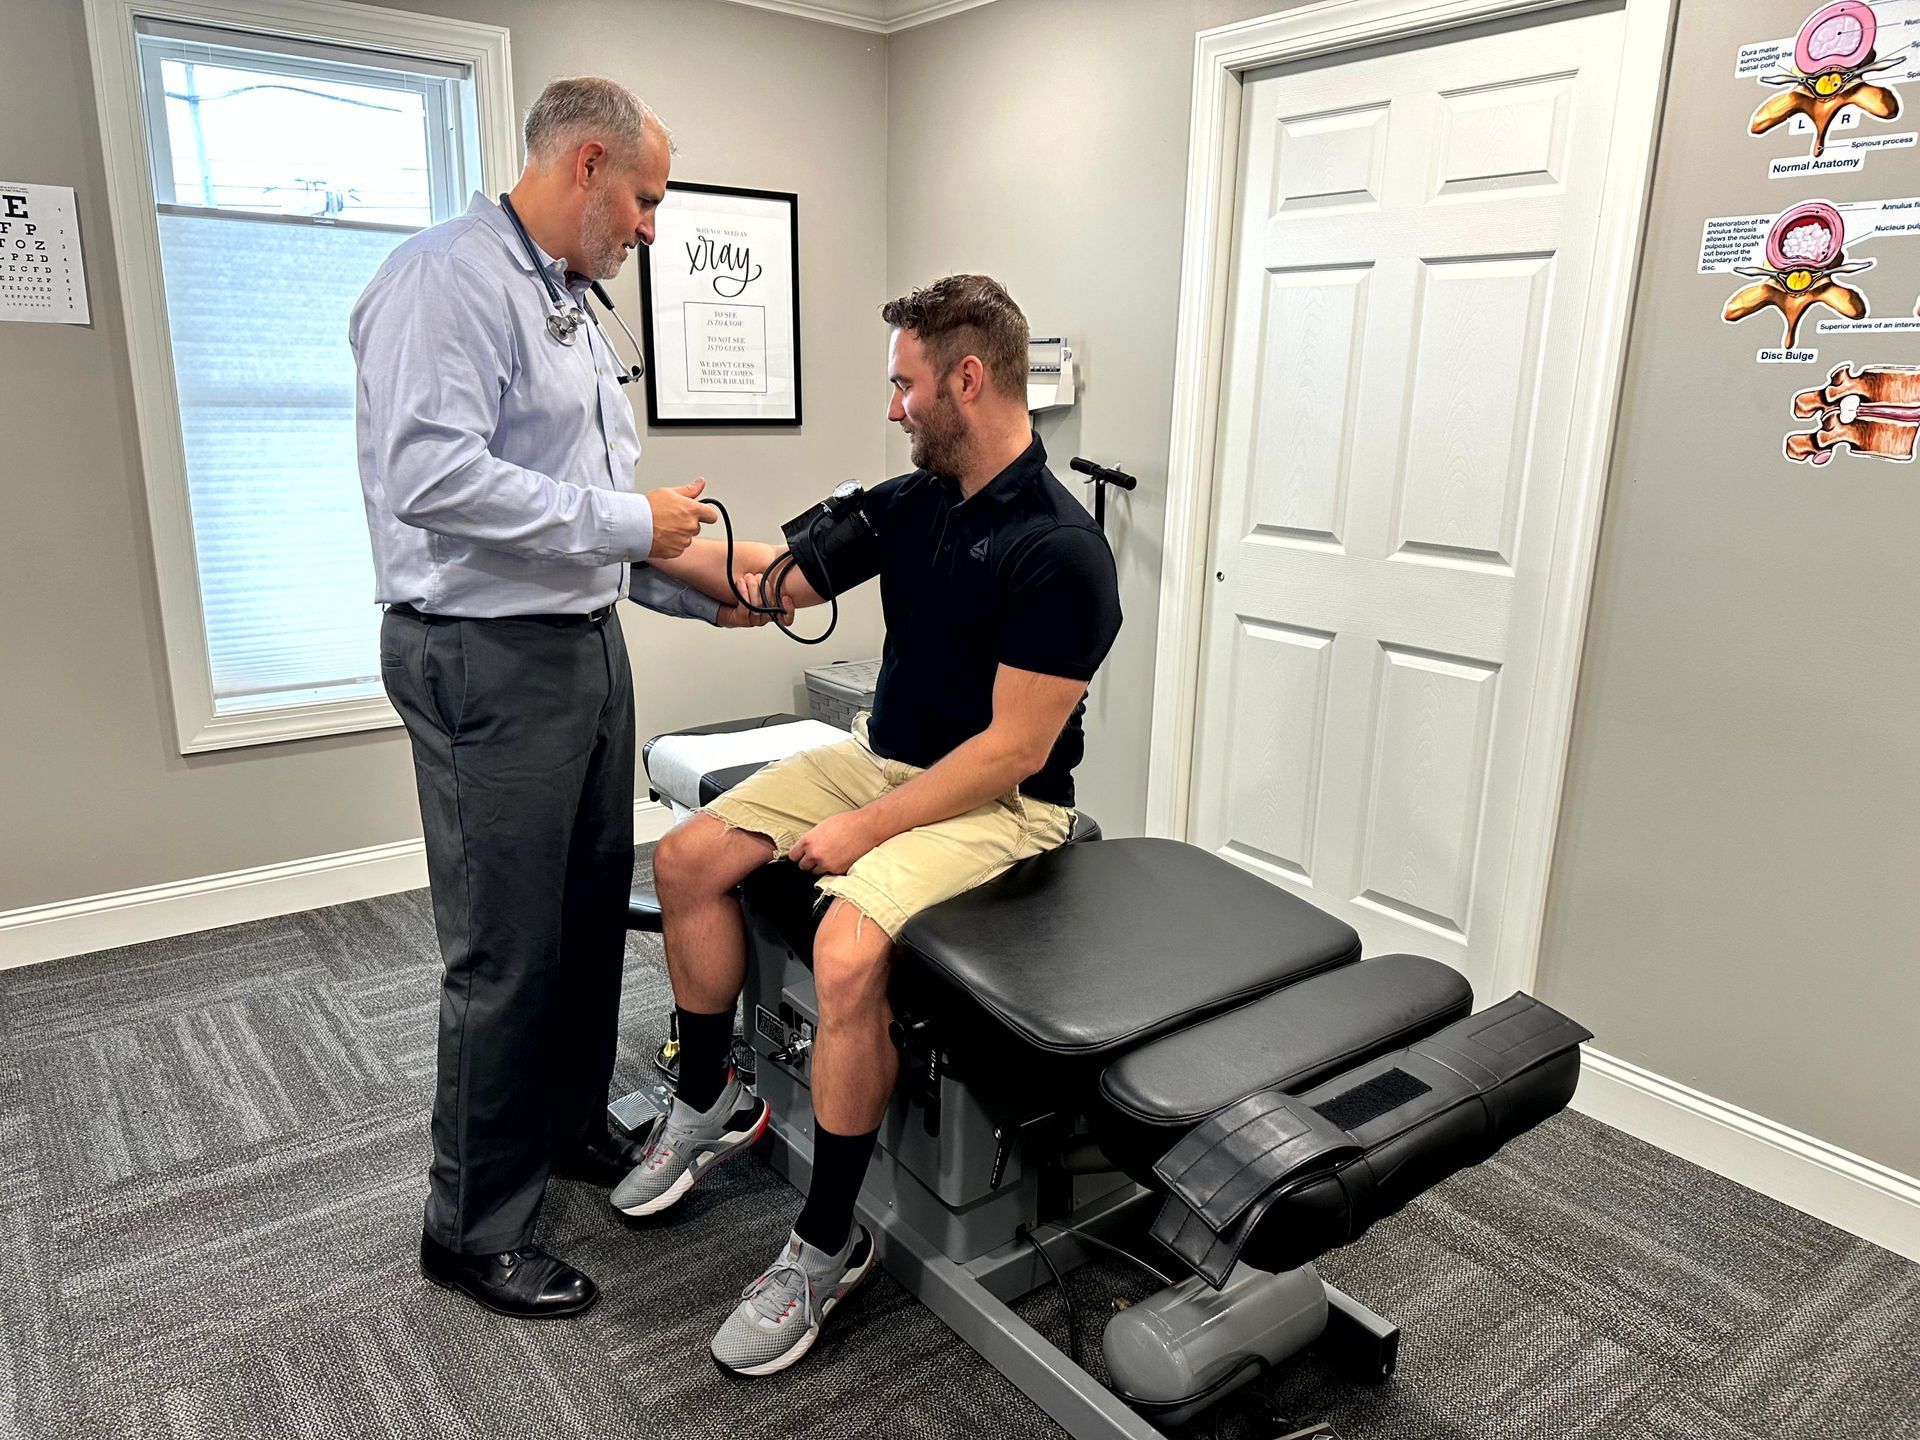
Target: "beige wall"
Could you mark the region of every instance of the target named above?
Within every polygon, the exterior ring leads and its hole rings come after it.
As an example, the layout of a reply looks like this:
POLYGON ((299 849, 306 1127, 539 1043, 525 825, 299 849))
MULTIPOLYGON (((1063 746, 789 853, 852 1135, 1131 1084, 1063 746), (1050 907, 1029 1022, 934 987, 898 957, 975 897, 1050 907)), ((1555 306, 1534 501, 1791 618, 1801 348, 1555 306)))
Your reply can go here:
MULTIPOLYGON (((94 321, 90 327, 0 324, 0 475, 0 738, 0 911, 415 838, 420 828, 404 736, 397 730, 181 757, 172 715, 84 17, 79 0, 7 0, 6 43, 0 50, 0 178, 76 187, 94 321)), ((511 27, 515 97, 523 107, 553 74, 599 72, 624 80, 650 99, 678 133, 677 177, 799 192, 806 425, 800 431, 660 433, 648 438, 639 478, 646 486, 705 475, 747 532, 766 533, 847 476, 876 477, 883 464, 885 332, 873 314, 884 293, 886 57, 880 38, 708 0, 471 0, 408 0, 406 7, 511 27)), ((862 596, 829 646, 802 651, 769 630, 742 636, 624 608, 644 734, 686 722, 792 706, 803 666, 878 653, 877 604, 862 596)), ((627 315, 639 313, 632 265, 613 293, 627 315)))
MULTIPOLYGON (((1717 315, 1739 282, 1695 273, 1705 217, 1772 213, 1801 198, 1863 199, 1920 194, 1920 168, 1908 150, 1872 158, 1862 172, 1807 182, 1767 180, 1766 159, 1793 149, 1744 134, 1760 87, 1731 77, 1736 43, 1793 34, 1813 6, 1797 0, 1683 0, 1670 88, 1583 669, 1543 956, 1542 993, 1593 1027, 1607 1052, 1913 1175, 1920 1175, 1920 1130, 1910 1111, 1920 1080, 1920 785, 1920 651, 1912 638, 1920 607, 1920 474, 1913 465, 1847 458, 1813 470, 1781 459, 1793 391, 1819 384, 1837 362, 1920 364, 1920 336, 1818 336, 1810 315, 1800 337, 1820 350, 1818 365, 1755 365, 1754 351, 1783 339, 1771 313, 1728 326, 1717 315)), ((1912 314, 1920 289, 1920 236, 1862 249, 1878 263, 1857 280, 1878 314, 1912 314)), ((1883 132, 1914 129, 1910 112, 1883 132)))
MULTIPOLYGON (((1107 527, 1118 565, 1125 621, 1119 642, 1089 695, 1087 756, 1076 776, 1080 802, 1110 833, 1137 834, 1143 829, 1185 187, 1189 96, 1195 31, 1288 6, 1220 0, 1003 0, 890 38, 889 276, 896 292, 955 271, 984 271, 1005 282, 1037 333, 1068 335, 1081 368, 1081 400, 1071 410, 1040 415, 1037 425, 1056 475, 1079 490, 1067 462, 1076 453, 1136 475, 1137 491, 1109 494, 1107 527)), ((889 445, 890 469, 907 469, 904 447, 896 436, 889 445)))
MULTIPOLYGON (((1920 1077, 1913 1038, 1920 1001, 1920 771, 1920 653, 1911 636, 1920 607, 1920 475, 1910 466, 1843 460, 1817 473, 1779 459, 1788 395, 1842 358, 1916 363, 1913 339, 1822 340, 1820 367, 1754 366, 1767 324, 1721 325, 1726 279, 1694 274, 1704 217, 1759 213, 1823 190, 1838 199, 1920 193, 1909 151, 1811 189, 1765 179, 1765 156, 1790 152, 1744 134, 1760 87, 1731 79, 1736 43, 1794 33, 1812 4, 1798 0, 1682 0, 1674 85, 1658 160, 1647 269, 1637 302, 1625 413, 1609 498, 1538 992, 1593 1027, 1603 1050, 1911 1174, 1920 1174, 1920 1131, 1906 1114, 1920 1077)), ((1194 31, 1286 6, 1134 0, 1005 0, 893 38, 888 270, 895 289, 959 267, 1002 275, 1038 327, 1069 332, 1087 362, 1083 404, 1041 427, 1059 471, 1076 449, 1142 477, 1111 530, 1123 577, 1126 630, 1096 689, 1082 796, 1110 828, 1136 829, 1143 818, 1194 31)), ((1907 314, 1920 292, 1920 239, 1884 248, 1869 291, 1907 314)))

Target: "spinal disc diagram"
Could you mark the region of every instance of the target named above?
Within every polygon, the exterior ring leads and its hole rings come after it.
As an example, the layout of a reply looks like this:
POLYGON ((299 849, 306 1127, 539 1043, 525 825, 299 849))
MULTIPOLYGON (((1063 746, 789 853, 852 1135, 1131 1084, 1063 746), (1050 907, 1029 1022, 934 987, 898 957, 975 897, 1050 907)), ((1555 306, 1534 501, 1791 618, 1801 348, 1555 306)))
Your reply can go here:
POLYGON ((1806 201, 1775 217, 1765 236, 1762 266, 1736 266, 1733 273, 1753 281, 1728 298, 1722 318, 1732 323, 1767 309, 1776 310, 1786 326, 1781 349, 1793 350, 1802 316, 1815 305, 1822 305, 1849 319, 1866 319, 1869 309, 1865 295, 1843 279, 1871 267, 1872 259, 1847 261, 1845 223, 1837 208, 1822 201, 1806 201))
POLYGON ((1749 121, 1749 134, 1762 137, 1781 129, 1807 143, 1804 158, 1774 161, 1773 178, 1818 171, 1859 169, 1872 149, 1913 147, 1916 135, 1871 133, 1841 139, 1832 132, 1861 129, 1862 119, 1889 123, 1902 113, 1899 83, 1920 79, 1920 48, 1901 41, 1920 14, 1920 0, 1835 0, 1808 14, 1796 36, 1742 45, 1735 73, 1774 92, 1758 104, 1749 121))
POLYGON ((1789 460, 1825 466, 1838 453, 1852 452, 1885 460, 1912 463, 1920 430, 1920 367, 1868 366, 1856 371, 1844 363, 1833 370, 1826 385, 1801 392, 1793 397, 1793 414, 1802 421, 1819 421, 1811 433, 1791 433, 1784 440, 1784 453, 1789 460))
POLYGON ((1920 257, 1920 195, 1886 200, 1842 202, 1814 199, 1798 201, 1778 213, 1709 218, 1703 228, 1699 272, 1723 274, 1748 281, 1726 297, 1720 314, 1730 324, 1765 314, 1779 329, 1778 344, 1763 344, 1754 358, 1761 363, 1815 363, 1819 356, 1817 337, 1910 331, 1920 338, 1920 326, 1910 292, 1902 291, 1896 304, 1875 304, 1868 298, 1866 273, 1876 265, 1876 256, 1861 251, 1887 252, 1897 247, 1920 257))

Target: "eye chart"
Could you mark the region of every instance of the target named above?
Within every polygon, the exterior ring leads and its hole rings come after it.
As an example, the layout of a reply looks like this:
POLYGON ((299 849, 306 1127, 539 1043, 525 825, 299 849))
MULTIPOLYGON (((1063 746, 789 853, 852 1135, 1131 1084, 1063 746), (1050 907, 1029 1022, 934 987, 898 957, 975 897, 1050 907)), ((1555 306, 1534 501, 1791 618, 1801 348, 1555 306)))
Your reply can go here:
POLYGON ((82 256, 75 213, 75 191, 66 187, 0 182, 0 320, 87 324, 89 317, 82 256))

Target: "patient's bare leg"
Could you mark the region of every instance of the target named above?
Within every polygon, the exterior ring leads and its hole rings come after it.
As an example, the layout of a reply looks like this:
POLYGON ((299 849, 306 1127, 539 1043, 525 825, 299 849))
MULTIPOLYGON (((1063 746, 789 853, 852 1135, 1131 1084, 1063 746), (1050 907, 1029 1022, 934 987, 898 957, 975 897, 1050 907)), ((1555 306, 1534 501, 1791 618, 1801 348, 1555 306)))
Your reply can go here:
POLYGON ((673 829, 655 849, 655 883, 660 898, 667 960, 675 997, 680 1047, 678 1097, 697 1111, 709 1108, 726 1087, 735 1007, 744 979, 746 952, 745 926, 734 887, 775 856, 775 844, 765 836, 729 827, 712 815, 698 814, 673 829))
POLYGON ((887 992, 893 947, 884 930, 845 899, 836 899, 815 936, 814 973, 821 1022, 812 1052, 811 1083, 815 1119, 813 1172, 805 1205, 795 1225, 795 1233, 808 1244, 832 1256, 851 1243, 854 1207, 898 1073, 898 1056, 888 1034, 891 1012, 887 992))
POLYGON ((685 1009, 701 1012, 731 1011, 743 986, 746 950, 745 927, 735 889, 745 877, 774 859, 775 847, 768 837, 729 827, 713 816, 701 812, 677 826, 658 843, 654 859, 655 883, 661 906, 667 962, 676 1001, 685 1009))
POLYGON ((814 979, 820 1011, 820 1028, 812 1051, 811 1082, 815 1115, 823 1128, 846 1136, 876 1129, 885 1114, 898 1072, 898 1054, 887 1032, 892 1016, 887 994, 893 944, 883 929, 852 904, 837 898, 819 927, 814 946, 814 979))

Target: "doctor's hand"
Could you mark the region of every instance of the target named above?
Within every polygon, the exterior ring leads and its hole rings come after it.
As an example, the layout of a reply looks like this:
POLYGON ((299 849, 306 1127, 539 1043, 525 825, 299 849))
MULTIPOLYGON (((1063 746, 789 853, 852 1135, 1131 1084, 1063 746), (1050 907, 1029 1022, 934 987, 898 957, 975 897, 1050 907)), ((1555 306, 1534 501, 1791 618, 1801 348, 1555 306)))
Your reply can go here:
POLYGON ((671 559, 683 553, 698 534, 700 526, 719 520, 718 512, 711 506, 698 503, 698 497, 704 490, 704 479, 697 479, 685 485, 654 490, 646 496, 653 518, 653 537, 648 559, 671 559))
POLYGON ((814 874, 833 875, 846 874, 858 860, 886 837, 874 833, 862 811, 854 810, 831 816, 803 834, 790 851, 789 858, 803 870, 814 874))

